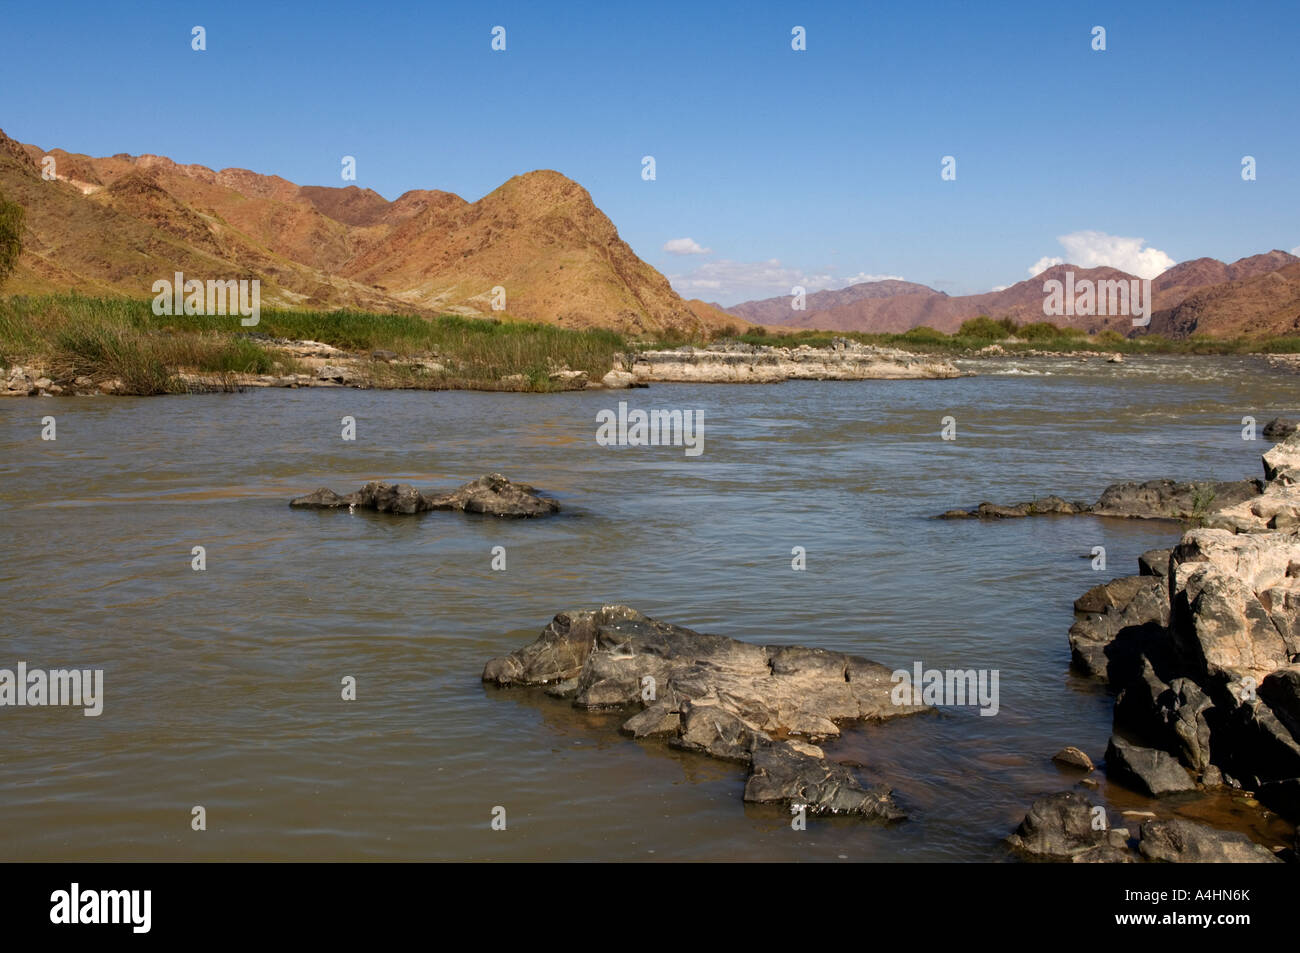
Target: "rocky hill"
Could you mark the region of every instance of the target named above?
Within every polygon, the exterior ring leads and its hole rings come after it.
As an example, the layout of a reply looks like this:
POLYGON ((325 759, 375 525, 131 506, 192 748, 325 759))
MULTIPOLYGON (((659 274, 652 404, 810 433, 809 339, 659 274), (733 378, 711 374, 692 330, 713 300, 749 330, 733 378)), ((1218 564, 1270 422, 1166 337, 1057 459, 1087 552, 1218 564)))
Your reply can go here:
POLYGON ((58 292, 150 296, 153 282, 179 271, 197 279, 260 278, 263 307, 352 308, 422 314, 451 313, 530 320, 578 328, 607 327, 631 333, 682 331, 748 323, 702 303, 682 300, 659 272, 639 259, 581 186, 557 172, 544 170, 518 175, 476 203, 436 189, 410 191, 391 202, 370 189, 299 186, 285 179, 240 169, 214 170, 153 155, 97 157, 21 144, 0 132, 0 193, 27 209, 25 250, 6 292, 58 292), (46 156, 54 158, 55 180, 41 175, 46 156), (493 288, 505 290, 504 309, 493 307, 493 288))

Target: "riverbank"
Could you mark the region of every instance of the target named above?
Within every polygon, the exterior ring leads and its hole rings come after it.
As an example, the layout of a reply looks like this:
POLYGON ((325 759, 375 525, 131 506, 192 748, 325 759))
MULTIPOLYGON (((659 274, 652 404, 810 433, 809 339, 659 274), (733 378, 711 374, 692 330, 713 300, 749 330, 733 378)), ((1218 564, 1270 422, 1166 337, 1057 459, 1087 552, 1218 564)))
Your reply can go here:
POLYGON ((656 342, 630 341, 612 331, 567 329, 515 321, 339 312, 265 312, 254 327, 244 328, 236 316, 154 315, 148 302, 71 296, 32 298, 18 296, 0 300, 0 396, 127 395, 228 392, 254 388, 352 387, 370 389, 547 392, 639 386, 654 382, 770 382, 805 379, 902 379, 958 377, 963 373, 945 361, 917 357, 909 352, 834 338, 819 348, 723 343, 665 349, 656 342))
POLYGON ((969 375, 1010 360, 1061 359, 1122 364, 1126 355, 1258 355, 1280 370, 1300 371, 1300 338, 1213 339, 1195 336, 1180 341, 1147 335, 1127 339, 1111 331, 1091 336, 1067 327, 974 319, 950 336, 924 327, 897 334, 723 328, 714 339, 635 339, 607 330, 575 330, 511 320, 350 312, 266 311, 254 327, 243 327, 238 316, 154 315, 148 300, 62 296, 0 298, 0 396, 105 394, 143 396, 162 394, 226 392, 268 387, 547 392, 639 386, 654 383, 769 383, 794 380, 944 379, 969 375))

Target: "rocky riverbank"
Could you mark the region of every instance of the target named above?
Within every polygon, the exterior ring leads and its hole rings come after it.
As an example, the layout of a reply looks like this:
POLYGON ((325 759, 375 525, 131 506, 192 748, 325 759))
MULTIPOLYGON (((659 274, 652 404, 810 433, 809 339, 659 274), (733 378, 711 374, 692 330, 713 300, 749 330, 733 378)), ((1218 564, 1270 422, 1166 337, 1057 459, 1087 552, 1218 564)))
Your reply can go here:
MULTIPOLYGON (((829 348, 796 347, 792 348, 736 344, 639 351, 616 356, 612 367, 598 378, 562 364, 487 380, 474 379, 452 358, 436 354, 402 355, 383 349, 355 353, 316 341, 257 337, 257 343, 278 358, 274 373, 178 371, 171 376, 169 390, 175 393, 208 393, 260 388, 465 389, 501 391, 561 391, 644 387, 653 382, 768 383, 790 380, 943 379, 964 376, 953 364, 896 349, 868 346, 838 338, 829 348)), ((133 394, 131 386, 110 376, 69 376, 44 365, 12 366, 0 380, 0 396, 71 396, 133 394)))
POLYGON ((963 372, 948 361, 896 349, 862 344, 838 337, 826 348, 764 346, 738 343, 713 345, 705 348, 685 347, 667 350, 648 350, 629 355, 630 372, 637 382, 766 383, 792 380, 947 379, 963 376, 963 372))
MULTIPOLYGON (((1151 798, 1184 797, 1215 791, 1237 792, 1294 822, 1300 821, 1300 434, 1293 434, 1263 455, 1264 478, 1249 493, 1242 484, 1217 484, 1234 488, 1197 519, 1205 525, 1188 530, 1172 549, 1144 553, 1137 573, 1093 588, 1075 603, 1078 618, 1069 634, 1073 667, 1106 683, 1115 696, 1114 730, 1102 762, 1108 781, 1151 798)), ((1019 850, 1044 859, 1097 861, 1162 860, 1272 860, 1271 853, 1247 841, 1181 820, 1144 823, 1136 838, 1110 824, 1105 809, 1074 793, 1062 793, 1036 802, 1010 843, 1019 850)), ((1195 484, 1158 483, 1166 492, 1115 494, 1134 505, 1101 515, 1186 515, 1187 489, 1195 484)))
POLYGON ((636 709, 622 724, 622 731, 632 737, 663 742, 675 748, 748 765, 750 770, 744 801, 805 807, 808 813, 843 813, 890 821, 905 817, 888 788, 863 782, 851 766, 830 760, 817 743, 840 735, 840 723, 863 720, 883 720, 926 710, 926 706, 896 705, 891 698, 891 670, 867 659, 802 646, 760 646, 660 622, 626 606, 607 606, 597 610, 559 613, 533 643, 486 664, 482 680, 499 686, 546 686, 548 693, 585 709, 636 709))

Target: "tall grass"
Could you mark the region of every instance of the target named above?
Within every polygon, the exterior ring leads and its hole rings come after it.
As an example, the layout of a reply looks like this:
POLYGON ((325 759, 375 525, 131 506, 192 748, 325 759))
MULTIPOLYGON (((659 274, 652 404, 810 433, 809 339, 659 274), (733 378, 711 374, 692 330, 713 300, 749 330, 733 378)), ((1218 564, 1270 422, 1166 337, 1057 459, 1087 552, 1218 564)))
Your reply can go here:
POLYGON ((313 340, 362 356, 377 350, 392 351, 400 357, 430 358, 448 368, 442 375, 412 375, 399 368, 375 364, 377 382, 430 387, 470 386, 499 387, 501 378, 522 374, 523 383, 509 387, 538 390, 554 389, 549 373, 563 366, 599 379, 628 345, 618 333, 602 330, 577 331, 530 323, 445 316, 435 318, 358 312, 262 311, 258 326, 244 329, 237 316, 153 315, 150 300, 65 296, 0 298, 0 364, 42 361, 61 378, 121 379, 129 393, 154 394, 177 388, 171 378, 182 370, 216 373, 272 373, 277 363, 290 372, 295 363, 273 348, 277 340, 313 340))

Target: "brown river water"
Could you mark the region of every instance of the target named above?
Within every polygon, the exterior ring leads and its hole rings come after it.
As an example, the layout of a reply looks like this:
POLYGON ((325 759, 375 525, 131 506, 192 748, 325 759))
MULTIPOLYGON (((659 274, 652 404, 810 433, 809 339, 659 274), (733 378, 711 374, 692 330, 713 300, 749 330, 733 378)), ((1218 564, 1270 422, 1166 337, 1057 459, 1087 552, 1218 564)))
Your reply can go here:
MULTIPOLYGON (((103 669, 103 714, 89 718, 73 707, 0 707, 0 860, 342 859, 991 861, 1009 857, 1001 844, 1034 798, 1077 783, 1049 760, 1066 743, 1101 757, 1109 735, 1111 698, 1068 670, 1072 601, 1092 584, 1135 571, 1138 553, 1176 540, 1177 524, 1058 516, 990 523, 930 519, 945 509, 1054 493, 1091 502, 1108 483, 1126 479, 1258 477, 1264 440, 1243 441, 1240 421, 1300 411, 1300 379, 1252 358, 1165 357, 1111 365, 1052 359, 977 363, 979 376, 948 381, 792 382, 779 385, 658 385, 646 390, 543 395, 280 389, 186 397, 13 399, 0 402, 0 667, 103 669), (556 611, 620 602, 676 624, 766 644, 805 644, 864 655, 893 667, 998 669, 999 713, 985 718, 969 707, 848 730, 827 753, 861 763, 865 780, 890 784, 909 819, 893 826, 815 817, 799 832, 782 809, 743 805, 744 768, 619 736, 620 715, 581 712, 536 690, 496 690, 479 682, 484 661, 530 642, 556 611), (288 498, 324 485, 344 493, 373 478, 447 489, 492 470, 534 484, 565 506, 557 518, 519 522, 441 512, 414 517, 290 510, 288 498), (632 408, 702 410, 705 452, 687 457, 681 447, 602 447, 595 442, 596 414, 625 400, 632 408), (342 416, 356 417, 357 440, 340 439, 342 416), (791 571, 792 547, 807 549, 807 571, 791 571), (952 415, 958 439, 940 440, 940 419, 952 415), (1095 545, 1107 548, 1107 572, 1091 569, 1095 545), (56 418, 57 440, 40 439, 45 415, 56 418), (191 569, 193 546, 206 547, 206 570, 191 569), (343 677, 356 678, 356 701, 340 698, 343 677), (194 806, 206 809, 206 831, 190 829, 194 806), (491 569, 494 546, 506 547, 506 571, 491 569), (490 826, 496 806, 506 808, 506 831, 490 826)), ((1191 798, 1154 807, 1235 826, 1270 844, 1291 835, 1232 798, 1191 798)), ((1115 811, 1153 805, 1103 782, 1100 794, 1115 811)))

